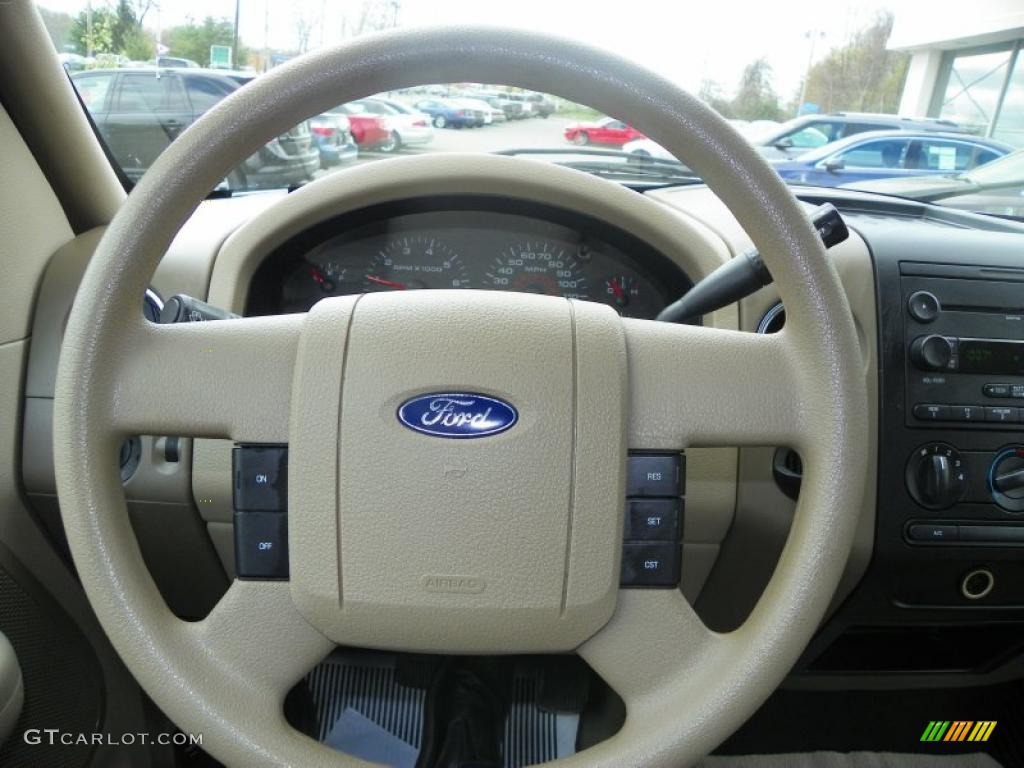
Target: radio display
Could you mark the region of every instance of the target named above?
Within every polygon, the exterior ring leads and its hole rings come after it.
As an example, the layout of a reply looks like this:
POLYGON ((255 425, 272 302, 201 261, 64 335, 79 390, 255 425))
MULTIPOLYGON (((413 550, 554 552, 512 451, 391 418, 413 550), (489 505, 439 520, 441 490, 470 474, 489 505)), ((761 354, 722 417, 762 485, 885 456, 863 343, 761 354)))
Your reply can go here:
POLYGON ((960 338, 958 348, 959 363, 957 369, 963 373, 1017 376, 1024 376, 1024 341, 1005 341, 986 339, 968 339, 960 338))

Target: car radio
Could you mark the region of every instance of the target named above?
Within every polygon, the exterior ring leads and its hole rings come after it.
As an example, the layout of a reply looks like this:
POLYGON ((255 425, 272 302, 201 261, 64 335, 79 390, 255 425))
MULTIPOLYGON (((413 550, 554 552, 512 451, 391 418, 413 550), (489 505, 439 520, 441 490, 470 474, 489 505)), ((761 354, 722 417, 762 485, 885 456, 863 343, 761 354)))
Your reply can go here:
POLYGON ((901 281, 906 317, 904 336, 906 354, 906 422, 908 426, 922 426, 933 422, 956 423, 958 428, 998 430, 1022 430, 1024 423, 1024 285, 1016 281, 964 279, 903 273, 901 281))

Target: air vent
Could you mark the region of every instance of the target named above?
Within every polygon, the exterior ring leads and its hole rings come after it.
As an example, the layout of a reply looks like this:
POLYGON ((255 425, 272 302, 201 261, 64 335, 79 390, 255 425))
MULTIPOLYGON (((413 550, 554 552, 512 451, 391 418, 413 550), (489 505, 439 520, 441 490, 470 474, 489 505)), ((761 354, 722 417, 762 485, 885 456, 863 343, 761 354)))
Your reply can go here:
POLYGON ((779 332, 785 326, 785 311, 782 303, 780 302, 769 309, 761 319, 757 327, 757 333, 762 334, 771 334, 779 332))

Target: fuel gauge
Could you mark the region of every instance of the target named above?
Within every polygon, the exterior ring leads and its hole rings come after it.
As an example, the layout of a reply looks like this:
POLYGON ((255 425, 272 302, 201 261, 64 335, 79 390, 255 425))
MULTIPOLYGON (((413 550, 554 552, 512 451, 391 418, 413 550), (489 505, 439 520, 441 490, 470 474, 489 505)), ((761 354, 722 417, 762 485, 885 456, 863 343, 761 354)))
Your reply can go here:
POLYGON ((639 285, 634 277, 623 275, 619 275, 606 279, 605 286, 606 302, 622 311, 640 296, 639 285))

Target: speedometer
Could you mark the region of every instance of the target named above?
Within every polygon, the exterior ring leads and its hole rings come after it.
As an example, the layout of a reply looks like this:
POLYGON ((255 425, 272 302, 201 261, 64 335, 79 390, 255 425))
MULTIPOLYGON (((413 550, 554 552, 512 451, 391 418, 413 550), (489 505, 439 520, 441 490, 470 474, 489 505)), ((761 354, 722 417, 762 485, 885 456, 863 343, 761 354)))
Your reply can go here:
POLYGON ((368 291, 417 289, 466 288, 470 286, 468 271, 457 253, 439 239, 429 236, 404 236, 393 239, 374 255, 364 280, 364 288, 368 291))
POLYGON ((486 275, 492 289, 563 296, 567 298, 587 299, 587 283, 577 261, 562 248, 549 242, 525 242, 508 249, 496 258, 486 275))

